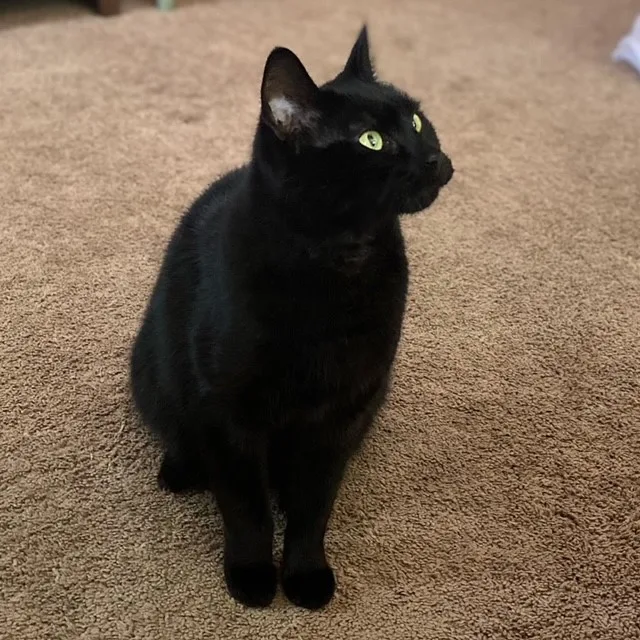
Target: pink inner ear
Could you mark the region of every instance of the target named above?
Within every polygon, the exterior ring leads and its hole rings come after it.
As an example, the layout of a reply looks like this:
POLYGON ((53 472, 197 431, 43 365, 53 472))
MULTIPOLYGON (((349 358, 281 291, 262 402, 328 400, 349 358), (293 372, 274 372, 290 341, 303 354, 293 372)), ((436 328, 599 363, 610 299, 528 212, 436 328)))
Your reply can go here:
POLYGON ((269 102, 269 106, 275 123, 286 126, 299 115, 301 111, 300 107, 284 96, 273 97, 269 102))
POLYGON ((269 100, 268 104, 274 125, 284 133, 293 133, 312 126, 317 119, 319 114, 310 107, 298 104, 284 95, 280 95, 269 100))
POLYGON ((263 109, 266 116, 266 121, 274 130, 280 138, 310 127, 319 116, 316 107, 318 89, 301 62, 294 53, 287 49, 277 48, 272 52, 267 60, 264 73, 261 93, 263 109))

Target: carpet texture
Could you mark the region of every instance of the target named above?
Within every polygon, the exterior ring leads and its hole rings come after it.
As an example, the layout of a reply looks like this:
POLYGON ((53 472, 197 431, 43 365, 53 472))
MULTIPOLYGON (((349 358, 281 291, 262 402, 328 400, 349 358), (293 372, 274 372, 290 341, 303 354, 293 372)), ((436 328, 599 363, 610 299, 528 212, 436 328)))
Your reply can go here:
POLYGON ((640 82, 631 72, 610 62, 609 53, 634 19, 636 0, 519 0, 369 0, 306 2, 291 0, 224 0, 214 3, 189 3, 170 14, 132 5, 118 17, 106 20, 79 9, 64 19, 4 25, 0 39, 0 637, 9 640, 82 639, 355 639, 627 639, 639 637, 640 543, 640 82), (245 160, 258 110, 258 89, 264 59, 273 45, 295 49, 319 81, 337 72, 366 17, 380 74, 421 98, 456 166, 456 177, 431 212, 404 222, 413 279, 393 392, 372 436, 350 469, 326 541, 340 583, 336 598, 325 612, 296 611, 281 595, 269 611, 247 611, 229 599, 222 583, 220 518, 209 498, 165 496, 154 484, 160 450, 131 415, 127 397, 127 353, 170 233, 183 210, 212 178, 245 160))

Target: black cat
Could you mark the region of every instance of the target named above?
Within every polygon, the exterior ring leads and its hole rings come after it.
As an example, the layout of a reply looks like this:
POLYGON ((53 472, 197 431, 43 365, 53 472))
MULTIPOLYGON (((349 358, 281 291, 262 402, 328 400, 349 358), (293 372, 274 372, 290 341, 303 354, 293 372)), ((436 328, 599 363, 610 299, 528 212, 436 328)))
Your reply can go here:
POLYGON ((294 604, 314 610, 330 602, 336 583, 324 551, 325 530, 345 468, 384 399, 401 330, 407 286, 407 264, 398 216, 426 209, 453 175, 452 163, 442 151, 434 129, 414 99, 374 78, 365 26, 360 33, 342 73, 318 88, 294 53, 284 48, 273 49, 266 62, 261 91, 261 111, 250 162, 213 183, 191 206, 172 237, 132 353, 131 368, 133 396, 144 421, 162 437, 166 450, 159 474, 160 485, 172 491, 212 490, 222 514, 225 539, 224 570, 229 593, 249 606, 268 606, 276 591, 277 576, 272 557, 273 524, 269 497, 275 495, 286 517, 282 578, 284 593, 294 604))

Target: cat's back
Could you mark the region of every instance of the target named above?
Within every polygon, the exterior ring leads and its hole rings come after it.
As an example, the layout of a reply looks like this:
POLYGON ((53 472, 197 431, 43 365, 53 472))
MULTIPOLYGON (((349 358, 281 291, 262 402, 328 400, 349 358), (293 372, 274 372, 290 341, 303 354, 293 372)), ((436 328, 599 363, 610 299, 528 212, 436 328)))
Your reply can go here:
POLYGON ((165 254, 153 298, 157 298, 163 289, 171 289, 173 297, 181 298, 185 309, 195 301, 194 294, 202 280, 203 276, 214 277, 219 269, 221 236, 224 221, 234 207, 246 176, 246 167, 241 167, 225 174, 208 186, 196 199, 182 217, 172 235, 165 254))
POLYGON ((244 166, 228 172, 209 185, 194 202, 183 217, 180 225, 194 232, 216 228, 226 209, 233 205, 242 189, 247 176, 247 167, 244 166))
MULTIPOLYGON (((246 168, 242 167, 225 174, 205 189, 184 214, 174 229, 165 251, 160 269, 132 350, 132 378, 139 405, 149 404, 141 397, 141 389, 163 388, 168 395, 178 396, 181 387, 190 385, 193 372, 193 355, 190 351, 191 336, 197 330, 215 289, 219 287, 221 264, 221 230, 226 214, 233 206, 246 174, 246 168)), ((155 392, 147 391, 146 395, 152 394, 151 402, 156 402, 155 392)))

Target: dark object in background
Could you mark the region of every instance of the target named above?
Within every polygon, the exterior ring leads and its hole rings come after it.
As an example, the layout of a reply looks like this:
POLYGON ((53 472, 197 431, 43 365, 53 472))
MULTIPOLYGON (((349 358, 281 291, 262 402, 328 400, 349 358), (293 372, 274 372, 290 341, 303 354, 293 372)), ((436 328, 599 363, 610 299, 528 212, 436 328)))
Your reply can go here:
POLYGON ((261 93, 262 109, 250 163, 218 179, 196 200, 173 234, 132 353, 131 378, 135 402, 145 422, 162 437, 166 450, 159 474, 160 485, 172 491, 213 490, 225 524, 224 572, 230 594, 248 606, 267 606, 275 596, 277 577, 272 558, 273 526, 269 495, 273 491, 286 517, 282 578, 285 595, 295 604, 312 609, 326 605, 333 595, 336 580, 323 551, 325 531, 346 465, 369 428, 384 399, 401 329, 409 274, 398 215, 420 211, 431 204, 454 173, 433 128, 414 100, 388 85, 377 83, 370 59, 367 32, 363 29, 340 76, 318 89, 295 54, 283 48, 273 49, 266 62, 261 93))
POLYGON ((114 15, 120 12, 120 0, 96 0, 97 8, 98 12, 102 15, 107 16, 114 15))
MULTIPOLYGON (((121 0, 96 0, 96 4, 98 11, 101 15, 108 16, 118 14, 121 8, 121 0)), ((174 8, 175 0, 156 0, 156 5, 158 9, 168 11, 174 8)))

